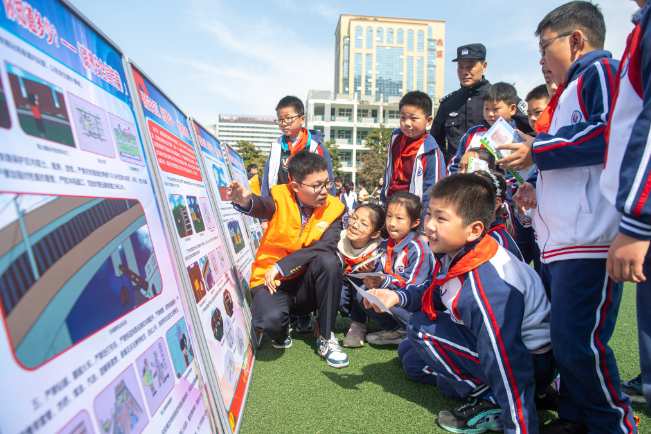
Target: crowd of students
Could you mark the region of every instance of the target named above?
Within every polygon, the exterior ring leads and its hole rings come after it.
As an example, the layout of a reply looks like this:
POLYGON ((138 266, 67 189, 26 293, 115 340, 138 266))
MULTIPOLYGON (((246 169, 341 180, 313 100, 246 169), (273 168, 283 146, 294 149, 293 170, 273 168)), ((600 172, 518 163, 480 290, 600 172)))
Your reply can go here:
POLYGON ((369 196, 362 181, 358 197, 350 184, 336 183, 321 132, 304 129, 304 104, 296 97, 284 97, 275 109, 282 135, 272 146, 257 195, 235 181, 229 185, 229 197, 238 211, 266 220, 268 225, 253 265, 251 284, 253 325, 279 349, 290 349, 292 325, 300 331, 316 330, 318 352, 332 368, 348 367, 349 360, 333 331, 337 314, 351 318, 343 347, 395 344, 406 374, 413 380, 437 386, 446 396, 465 401, 460 407, 438 413, 437 424, 450 432, 633 433, 638 431, 629 395, 651 401, 651 289, 645 277, 651 270, 647 256, 651 234, 650 175, 651 79, 651 4, 636 0, 639 6, 621 63, 604 50, 605 21, 597 5, 583 1, 568 2, 547 14, 537 27, 545 84, 532 89, 526 97, 528 120, 536 135, 519 134, 521 142, 498 146, 498 156, 484 147, 481 140, 500 117, 512 125, 518 102, 516 89, 508 83, 494 83, 484 94, 484 122, 468 130, 448 164, 428 128, 432 125, 432 101, 424 92, 409 92, 400 101, 400 127, 392 133, 383 185, 369 196), (615 357, 608 344, 615 327, 624 281, 636 282, 641 375, 621 385, 615 357), (537 408, 557 405, 559 418, 539 425, 537 408), (535 173, 520 185, 507 169, 520 170, 535 165, 535 173), (380 332, 366 333, 370 320, 378 324, 380 332))

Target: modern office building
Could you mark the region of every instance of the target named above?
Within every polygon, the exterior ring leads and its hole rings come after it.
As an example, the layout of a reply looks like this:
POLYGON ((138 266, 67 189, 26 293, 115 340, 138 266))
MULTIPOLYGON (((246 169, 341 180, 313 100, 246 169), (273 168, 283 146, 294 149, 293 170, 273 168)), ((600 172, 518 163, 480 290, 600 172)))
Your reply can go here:
POLYGON ((399 127, 399 111, 398 106, 401 96, 389 96, 385 102, 384 97, 378 101, 372 96, 363 96, 359 101, 355 94, 351 100, 348 95, 336 94, 329 91, 310 90, 306 106, 307 112, 307 128, 323 131, 327 140, 335 140, 340 152, 345 179, 356 183, 356 177, 355 173, 358 159, 366 150, 364 140, 373 129, 378 128, 382 124, 391 129, 399 127))
POLYGON ((371 97, 377 100, 389 101, 389 97, 399 97, 412 90, 420 90, 427 93, 436 102, 444 96, 444 53, 445 21, 406 19, 349 15, 341 15, 335 33, 335 75, 334 92, 338 98, 340 94, 347 95, 352 100, 355 94, 360 101, 364 97, 371 97))
POLYGON ((281 134, 278 127, 274 122, 274 117, 267 115, 264 116, 256 115, 220 114, 217 129, 217 136, 220 142, 235 147, 237 141, 244 140, 252 143, 264 153, 268 154, 271 143, 277 139, 281 134))

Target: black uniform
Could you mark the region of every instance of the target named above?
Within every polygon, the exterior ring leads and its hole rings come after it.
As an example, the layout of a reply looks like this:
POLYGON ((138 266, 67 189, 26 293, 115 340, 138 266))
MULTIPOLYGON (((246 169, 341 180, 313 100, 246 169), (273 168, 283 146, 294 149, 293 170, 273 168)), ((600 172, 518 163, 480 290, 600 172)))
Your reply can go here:
MULTIPOLYGON (((448 151, 443 151, 447 162, 454 157, 461 139, 470 128, 482 124, 484 103, 483 96, 487 88, 492 84, 482 76, 482 80, 471 88, 462 87, 440 99, 440 106, 432 124, 431 133, 435 139, 440 149, 448 151)), ((528 122, 526 103, 518 97, 516 113, 513 119, 518 129, 526 134, 534 134, 528 122)))

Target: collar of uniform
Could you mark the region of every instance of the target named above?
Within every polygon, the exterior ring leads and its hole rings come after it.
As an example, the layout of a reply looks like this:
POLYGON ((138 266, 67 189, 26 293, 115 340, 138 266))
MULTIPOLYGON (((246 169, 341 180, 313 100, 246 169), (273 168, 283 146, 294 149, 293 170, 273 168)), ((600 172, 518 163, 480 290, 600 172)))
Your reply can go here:
POLYGON ((393 250, 396 252, 402 251, 412 240, 418 236, 417 232, 411 231, 398 243, 398 244, 394 246, 393 250))
POLYGON ((484 86, 490 85, 490 83, 483 75, 482 78, 478 83, 474 85, 470 88, 468 88, 468 90, 471 94, 475 94, 481 91, 484 86))
POLYGON ((444 278, 452 267, 455 264, 464 256, 469 252, 475 248, 479 242, 483 239, 485 235, 481 235, 477 240, 467 244, 458 251, 452 258, 446 253, 434 253, 434 255, 441 264, 438 275, 434 278, 439 279, 444 278))
POLYGON ((647 2, 634 16, 632 20, 633 24, 637 25, 641 20, 644 14, 648 12, 651 7, 651 2, 647 2))

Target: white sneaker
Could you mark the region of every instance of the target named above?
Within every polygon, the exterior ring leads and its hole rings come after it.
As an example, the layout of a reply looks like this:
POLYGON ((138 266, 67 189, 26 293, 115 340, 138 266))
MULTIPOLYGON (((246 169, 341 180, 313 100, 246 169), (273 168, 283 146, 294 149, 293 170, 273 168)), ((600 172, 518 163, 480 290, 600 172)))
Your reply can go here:
POLYGON ((398 345, 407 337, 406 332, 402 331, 388 331, 384 330, 379 332, 367 334, 366 339, 370 344, 379 345, 398 345))
POLYGON ((364 342, 367 332, 365 324, 359 323, 351 320, 351 324, 348 332, 343 342, 343 347, 350 347, 355 348, 364 346, 364 342))
POLYGON ((349 365, 349 361, 346 354, 343 352, 335 335, 331 331, 331 336, 329 340, 321 339, 320 336, 317 340, 318 351, 321 356, 326 358, 326 361, 328 365, 334 368, 342 368, 349 365))

